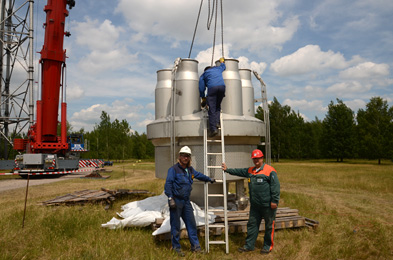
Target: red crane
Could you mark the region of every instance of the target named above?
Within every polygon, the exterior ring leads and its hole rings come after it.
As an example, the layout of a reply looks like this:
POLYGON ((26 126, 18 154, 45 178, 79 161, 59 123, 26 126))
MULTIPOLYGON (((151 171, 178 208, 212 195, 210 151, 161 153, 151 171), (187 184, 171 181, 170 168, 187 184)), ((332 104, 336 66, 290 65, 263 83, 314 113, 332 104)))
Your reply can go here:
POLYGON ((46 15, 46 20, 44 24, 45 32, 44 44, 40 53, 41 57, 40 62, 42 70, 41 93, 41 100, 37 100, 36 109, 36 122, 30 128, 28 134, 28 139, 14 139, 14 149, 20 151, 25 151, 28 153, 42 153, 64 155, 69 148, 67 141, 66 117, 67 105, 65 101, 64 70, 65 68, 66 52, 63 47, 64 36, 70 36, 70 33, 65 31, 65 19, 68 15, 67 4, 70 9, 75 6, 75 0, 48 0, 47 4, 44 8, 46 15), (59 104, 61 96, 61 136, 57 135, 59 104))

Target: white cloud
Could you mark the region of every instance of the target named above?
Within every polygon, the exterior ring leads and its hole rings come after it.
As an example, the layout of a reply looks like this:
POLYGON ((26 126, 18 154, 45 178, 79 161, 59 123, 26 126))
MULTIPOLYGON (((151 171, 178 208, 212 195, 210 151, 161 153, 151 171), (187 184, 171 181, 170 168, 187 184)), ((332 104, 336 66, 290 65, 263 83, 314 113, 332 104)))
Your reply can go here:
MULTIPOLYGON (((239 62, 239 69, 250 69, 256 71, 260 74, 262 74, 265 70, 267 66, 268 65, 264 62, 250 61, 248 57, 243 56, 239 56, 241 57, 236 58, 239 62)), ((199 63, 198 68, 201 75, 203 71, 206 66, 211 66, 212 48, 209 48, 206 50, 201 51, 197 54, 196 59, 199 63)), ((228 58, 232 58, 230 55, 230 50, 232 46, 230 45, 224 45, 224 57, 228 59, 228 58)), ((214 52, 220 54, 222 53, 221 48, 222 47, 218 47, 216 51, 214 52)), ((222 55, 216 55, 218 58, 213 60, 215 61, 222 55)))
POLYGON ((357 65, 353 67, 347 69, 339 73, 340 78, 347 79, 369 79, 381 77, 385 77, 389 75, 389 65, 387 64, 378 64, 371 62, 365 62, 357 65))
POLYGON ((125 120, 130 124, 133 129, 139 132, 145 132, 146 122, 154 120, 154 116, 151 112, 146 112, 145 106, 138 104, 134 104, 135 102, 129 98, 125 98, 125 99, 113 101, 111 104, 96 104, 89 107, 78 112, 73 113, 70 119, 71 124, 75 130, 79 130, 82 126, 88 131, 93 130, 94 126, 100 122, 100 117, 103 110, 110 116, 112 123, 116 118, 120 121, 125 120))
POLYGON ((292 54, 281 58, 277 60, 272 63, 270 69, 275 73, 281 76, 289 76, 309 73, 311 72, 315 73, 324 69, 342 69, 346 67, 347 63, 344 57, 340 52, 336 53, 330 50, 326 52, 321 51, 320 47, 317 45, 308 45, 301 48, 292 54))
POLYGON ((84 22, 74 23, 76 34, 76 40, 75 42, 81 46, 86 47, 89 52, 85 52, 81 58, 78 65, 79 69, 85 73, 92 74, 99 74, 106 71, 112 71, 126 68, 137 62, 138 54, 130 54, 126 46, 126 43, 120 39, 120 35, 125 32, 123 28, 114 26, 111 21, 105 20, 101 23, 97 20, 91 20, 87 17, 84 22))
MULTIPOLYGON (((300 24, 298 17, 294 15, 283 16, 278 10, 278 1, 261 0, 259 1, 232 1, 230 4, 223 1, 224 21, 224 38, 225 42, 230 42, 238 49, 260 50, 264 48, 274 47, 280 49, 283 43, 291 39, 298 28, 300 24)), ((194 1, 172 0, 169 5, 169 2, 158 0, 148 0, 144 1, 134 0, 120 0, 115 12, 122 15, 128 23, 128 26, 137 33, 144 33, 145 35, 158 36, 171 43, 171 47, 176 48, 180 46, 179 41, 192 41, 192 36, 196 21, 199 8, 199 1, 194 1)), ((213 36, 214 21, 209 32, 206 27, 208 11, 207 2, 204 3, 202 9, 195 41, 196 44, 211 44, 213 36)), ((219 17, 217 32, 217 43, 220 44, 219 40, 221 31, 220 17, 219 17)))
POLYGON ((323 101, 321 100, 307 100, 303 99, 299 100, 289 99, 285 99, 282 103, 283 105, 287 105, 291 107, 291 109, 295 111, 295 112, 300 111, 304 113, 304 112, 309 111, 313 111, 322 112, 326 111, 326 107, 323 106, 323 101))
POLYGON ((146 109, 153 110, 154 112, 155 108, 155 103, 151 102, 153 103, 149 103, 146 105, 146 109))
POLYGON ((327 92, 333 93, 336 97, 353 97, 362 93, 364 93, 370 90, 372 86, 371 84, 363 83, 363 84, 357 81, 351 81, 347 82, 343 82, 337 83, 327 88, 327 92))
POLYGON ((239 56, 241 57, 237 58, 239 61, 239 68, 252 69, 250 70, 258 72, 261 76, 265 70, 267 66, 268 65, 264 62, 259 62, 259 63, 254 61, 250 62, 248 58, 243 56, 239 56))
POLYGON ((144 120, 140 121, 137 123, 137 127, 140 129, 146 129, 146 127, 149 123, 153 122, 155 118, 153 114, 152 113, 148 113, 144 116, 146 117, 144 120))
POLYGON ((76 43, 83 45, 87 47, 92 50, 107 51, 111 49, 115 46, 120 34, 125 31, 121 27, 117 27, 113 25, 111 21, 105 20, 101 23, 97 20, 92 20, 87 17, 85 21, 80 23, 75 22, 74 26, 74 30, 76 35, 76 43))
POLYGON ((126 48, 113 49, 113 48, 103 52, 97 51, 93 51, 87 55, 85 59, 82 59, 78 65, 84 71, 90 74, 99 74, 103 72, 126 68, 131 64, 137 61, 137 54, 129 54, 126 48))
POLYGON ((325 96, 325 89, 323 87, 315 86, 307 85, 309 86, 304 87, 303 90, 303 95, 308 98, 315 98, 319 97, 320 98, 325 96))
POLYGON ((84 94, 85 92, 81 86, 77 85, 70 87, 67 88, 67 99, 78 99, 85 95, 84 94))
POLYGON ((354 99, 352 100, 348 100, 343 102, 349 107, 350 109, 356 113, 360 108, 365 109, 367 102, 365 100, 359 99, 354 99))

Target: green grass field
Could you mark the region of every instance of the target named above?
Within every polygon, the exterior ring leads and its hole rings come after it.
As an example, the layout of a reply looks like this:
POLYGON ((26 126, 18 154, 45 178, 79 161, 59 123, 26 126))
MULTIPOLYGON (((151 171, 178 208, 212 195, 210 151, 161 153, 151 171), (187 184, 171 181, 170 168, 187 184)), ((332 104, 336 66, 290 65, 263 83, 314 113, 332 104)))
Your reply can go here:
MULTIPOLYGON (((315 230, 307 228, 277 230, 275 234, 275 245, 272 253, 266 256, 259 255, 259 250, 244 254, 237 253, 237 248, 244 244, 245 234, 230 235, 230 253, 226 255, 223 246, 211 246, 210 254, 196 255, 189 252, 190 246, 188 240, 182 240, 183 249, 186 253, 186 259, 370 259, 393 259, 393 163, 384 161, 382 165, 368 161, 347 161, 340 163, 333 161, 284 161, 272 164, 277 170, 281 185, 281 194, 280 207, 288 207, 298 209, 300 215, 319 221, 321 225, 315 230)), ((163 192, 164 180, 154 178, 154 162, 128 162, 108 167, 114 172, 104 174, 112 177, 106 180, 88 179, 72 179, 54 183, 29 187, 25 225, 22 229, 22 221, 24 209, 25 188, 0 192, 0 259, 173 259, 177 258, 170 249, 170 241, 159 242, 154 239, 151 228, 128 228, 120 230, 105 229, 100 227, 121 211, 121 206, 133 200, 139 200, 145 197, 116 200, 112 208, 106 211, 101 204, 50 207, 39 205, 40 202, 62 195, 85 189, 99 189, 103 187, 110 189, 146 189, 158 195, 163 192)), ((263 234, 258 237, 257 248, 261 249, 263 234)), ((204 240, 201 236, 200 243, 204 247, 204 240)))

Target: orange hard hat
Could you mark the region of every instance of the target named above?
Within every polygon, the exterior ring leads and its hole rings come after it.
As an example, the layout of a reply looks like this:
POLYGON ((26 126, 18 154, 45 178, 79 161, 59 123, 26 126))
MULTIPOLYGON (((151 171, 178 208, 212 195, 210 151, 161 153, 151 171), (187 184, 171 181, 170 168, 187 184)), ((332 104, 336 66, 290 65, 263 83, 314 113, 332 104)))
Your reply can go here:
POLYGON ((257 158, 262 158, 263 156, 263 154, 261 150, 257 149, 255 149, 252 153, 251 157, 252 159, 257 158))

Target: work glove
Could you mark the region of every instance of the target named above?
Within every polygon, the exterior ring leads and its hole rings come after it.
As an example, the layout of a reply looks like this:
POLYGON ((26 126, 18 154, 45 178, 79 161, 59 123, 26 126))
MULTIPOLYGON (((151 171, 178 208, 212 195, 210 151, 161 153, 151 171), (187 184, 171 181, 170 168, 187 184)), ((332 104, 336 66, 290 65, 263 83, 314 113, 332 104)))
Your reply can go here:
POLYGON ((205 96, 203 99, 202 97, 201 106, 202 108, 206 107, 207 103, 206 98, 205 96))
POLYGON ((220 63, 224 63, 225 61, 224 57, 222 57, 219 59, 220 63))
POLYGON ((174 199, 173 198, 169 198, 168 203, 169 203, 169 207, 172 209, 175 209, 176 208, 176 204, 174 199))
POLYGON ((210 181, 211 184, 215 183, 216 181, 213 177, 210 181))

